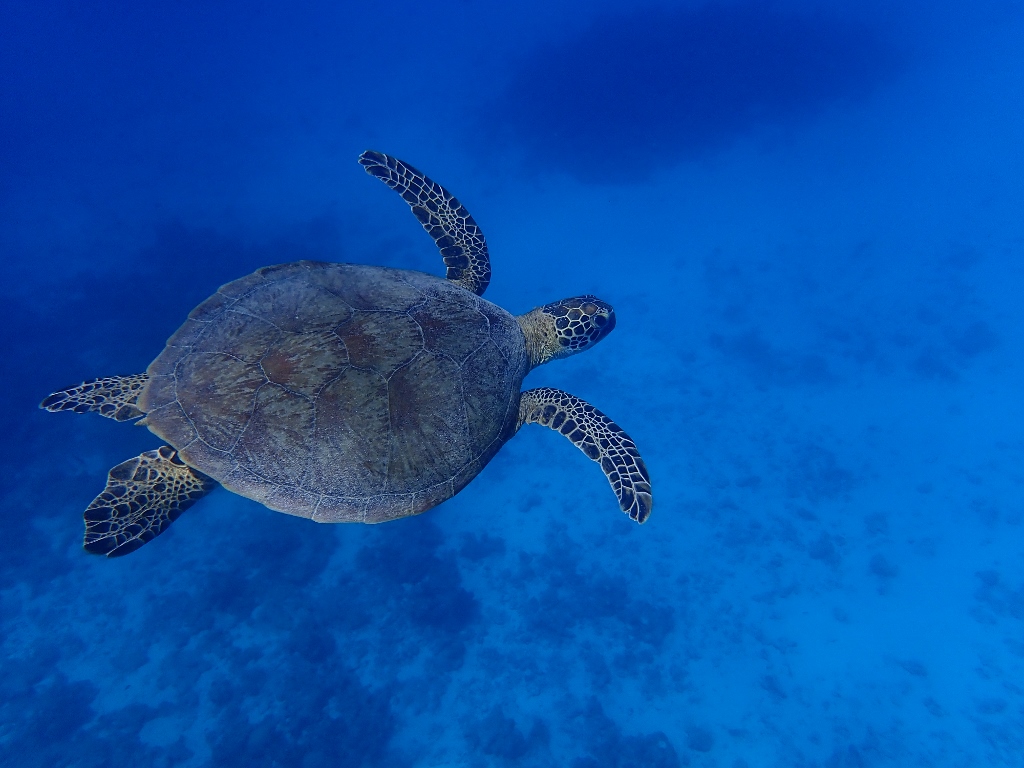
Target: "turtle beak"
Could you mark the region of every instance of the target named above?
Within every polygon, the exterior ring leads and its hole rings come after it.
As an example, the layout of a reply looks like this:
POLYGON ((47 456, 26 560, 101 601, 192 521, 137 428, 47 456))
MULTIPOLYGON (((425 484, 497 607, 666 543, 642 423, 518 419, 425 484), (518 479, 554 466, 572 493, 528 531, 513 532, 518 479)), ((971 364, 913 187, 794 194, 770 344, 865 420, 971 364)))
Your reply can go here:
POLYGON ((606 337, 614 328, 616 324, 616 316, 612 306, 594 297, 589 297, 581 308, 584 314, 589 317, 591 328, 589 332, 590 343, 594 344, 606 337))

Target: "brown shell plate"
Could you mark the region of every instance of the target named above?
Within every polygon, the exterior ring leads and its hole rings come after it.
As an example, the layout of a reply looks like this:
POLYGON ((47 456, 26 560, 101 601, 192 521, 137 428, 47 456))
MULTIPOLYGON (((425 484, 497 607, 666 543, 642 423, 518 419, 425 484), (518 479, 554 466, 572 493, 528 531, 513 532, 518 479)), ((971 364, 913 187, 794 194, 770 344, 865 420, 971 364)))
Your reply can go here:
POLYGON ((148 370, 151 381, 138 399, 150 429, 177 449, 184 461, 233 491, 279 511, 325 522, 378 522, 421 512, 453 496, 472 479, 515 431, 521 382, 528 368, 523 336, 516 319, 503 309, 446 280, 416 272, 369 266, 304 261, 265 268, 228 284, 193 311, 148 370))

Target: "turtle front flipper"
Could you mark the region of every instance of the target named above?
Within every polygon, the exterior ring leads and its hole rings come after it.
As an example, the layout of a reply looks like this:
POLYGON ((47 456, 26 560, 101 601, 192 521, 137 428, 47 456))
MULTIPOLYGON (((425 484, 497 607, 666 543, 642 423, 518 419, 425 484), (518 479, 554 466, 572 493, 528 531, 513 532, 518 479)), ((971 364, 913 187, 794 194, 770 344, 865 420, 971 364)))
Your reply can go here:
POLYGON ((184 511, 216 486, 216 482, 183 463, 174 449, 167 445, 121 463, 110 470, 106 487, 93 501, 84 513, 85 526, 84 547, 87 552, 115 557, 130 553, 160 534, 184 511))
POLYGON ((50 411, 72 411, 78 413, 95 412, 118 421, 125 421, 138 418, 144 415, 137 405, 137 398, 149 380, 148 373, 134 375, 97 378, 52 394, 42 401, 40 408, 50 411))
POLYGON ((620 507, 630 518, 641 524, 649 517, 653 504, 649 474, 633 440, 607 416, 590 404, 566 392, 552 388, 540 388, 523 392, 521 396, 517 429, 527 423, 539 423, 563 434, 591 459, 600 464, 618 498, 620 507))
POLYGON ((484 236, 474 219, 460 202, 444 188, 401 160, 378 152, 368 150, 359 157, 359 161, 368 173, 378 178, 402 196, 424 228, 431 236, 440 250, 447 269, 446 278, 481 296, 488 286, 491 275, 490 261, 484 236))

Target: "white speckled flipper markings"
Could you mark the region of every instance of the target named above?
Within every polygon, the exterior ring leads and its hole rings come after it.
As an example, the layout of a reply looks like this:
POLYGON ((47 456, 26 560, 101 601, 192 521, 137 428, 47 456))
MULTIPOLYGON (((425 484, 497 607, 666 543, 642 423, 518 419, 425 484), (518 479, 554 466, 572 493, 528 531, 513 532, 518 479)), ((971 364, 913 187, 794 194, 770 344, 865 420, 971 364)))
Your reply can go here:
POLYGON ((110 470, 106 487, 93 501, 84 513, 85 527, 84 548, 91 553, 115 557, 130 553, 160 534, 184 511, 216 486, 216 482, 181 462, 176 451, 167 445, 121 463, 110 470))
POLYGON ((540 388, 524 391, 521 396, 518 425, 529 423, 542 424, 563 434, 591 459, 600 464, 618 498, 620 507, 630 518, 641 524, 649 517, 653 504, 649 474, 633 440, 613 421, 593 406, 579 398, 555 388, 540 388))

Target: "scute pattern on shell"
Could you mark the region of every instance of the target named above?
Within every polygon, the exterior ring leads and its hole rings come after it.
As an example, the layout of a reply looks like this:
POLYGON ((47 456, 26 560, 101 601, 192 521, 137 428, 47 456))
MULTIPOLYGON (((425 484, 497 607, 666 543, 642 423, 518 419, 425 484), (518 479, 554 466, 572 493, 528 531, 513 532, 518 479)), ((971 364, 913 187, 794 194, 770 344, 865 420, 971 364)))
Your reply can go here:
POLYGON ((151 379, 139 402, 149 428, 176 448, 184 461, 232 490, 276 510, 326 522, 377 522, 419 513, 454 495, 481 470, 516 429, 520 386, 528 367, 522 335, 515 317, 452 282, 420 273, 377 267, 304 261, 265 268, 228 284, 194 310, 148 370, 151 379))

